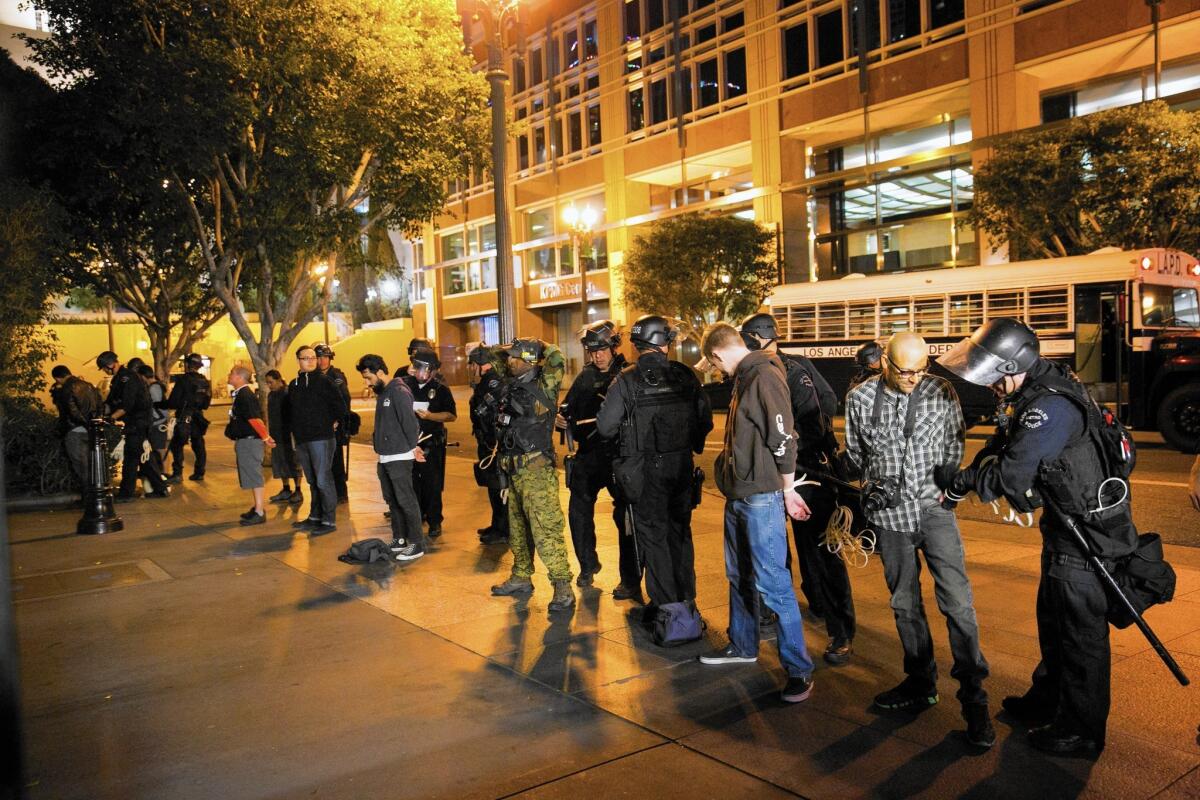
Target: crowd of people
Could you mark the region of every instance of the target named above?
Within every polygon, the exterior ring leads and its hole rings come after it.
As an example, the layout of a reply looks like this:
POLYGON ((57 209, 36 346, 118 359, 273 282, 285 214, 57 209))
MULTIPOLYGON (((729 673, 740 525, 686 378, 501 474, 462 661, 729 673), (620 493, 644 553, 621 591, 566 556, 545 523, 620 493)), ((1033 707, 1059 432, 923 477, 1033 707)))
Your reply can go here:
MULTIPOLYGON (((993 388, 999 402, 997 433, 965 467, 965 426, 958 399, 950 382, 929 372, 929 346, 910 331, 864 346, 845 404, 845 441, 839 444, 832 423, 839 399, 810 360, 780 351, 774 318, 756 313, 737 326, 719 322, 703 332, 703 365, 732 379, 732 395, 713 481, 724 498, 724 558, 729 587, 728 644, 698 659, 712 667, 756 661, 763 628, 773 626, 786 679, 780 697, 795 704, 811 696, 814 672, 792 578, 788 523, 809 614, 822 620, 828 637, 822 658, 835 668, 851 661, 857 622, 847 563, 830 545, 832 531, 856 516, 853 536, 869 529, 883 568, 903 657, 904 681, 873 698, 877 709, 918 711, 938 703, 937 666, 920 584, 922 556, 946 627, 968 741, 983 749, 996 741, 985 683, 988 676, 955 507, 971 491, 986 501, 1004 498, 1018 514, 1040 509, 1044 551, 1036 612, 1042 659, 1026 694, 1004 698, 1003 708, 1029 725, 1031 744, 1049 752, 1098 754, 1104 747, 1110 688, 1109 593, 1094 571, 1093 556, 1114 567, 1139 546, 1129 507, 1128 483, 1117 476, 1098 430, 1106 418, 1070 370, 1040 356, 1038 337, 1020 321, 995 318, 937 360, 945 369, 970 383, 993 388)), ((627 332, 638 358, 629 364, 621 353, 622 333, 607 319, 587 326, 579 337, 588 360, 560 404, 565 359, 557 345, 530 337, 497 346, 469 344, 471 430, 476 441, 475 481, 489 497, 489 523, 477 531, 482 545, 508 544, 512 552, 511 573, 490 589, 495 596, 525 597, 534 592, 535 552, 553 585, 550 612, 568 610, 600 571, 594 510, 602 488, 611 496, 619 555, 614 599, 645 603, 653 642, 666 648, 703 638, 704 623, 697 608, 691 519, 707 476, 694 463, 713 427, 713 411, 696 371, 669 357, 680 331, 664 316, 637 319, 627 332), (560 504, 555 433, 566 442, 567 513, 560 504), (571 575, 567 530, 580 573, 571 575)), ((247 367, 235 366, 227 378, 234 394, 225 435, 234 441, 240 486, 254 497, 241 525, 264 524, 266 502, 303 506, 302 480, 309 484, 309 512, 293 525, 317 537, 336 530, 338 505, 347 501, 345 444, 358 428, 345 375, 332 366, 333 350, 321 343, 296 350, 298 376, 287 383, 275 369, 262 376, 269 391, 266 425, 247 367), (267 445, 279 492, 267 499, 262 466, 267 445)), ((442 533, 448 423, 458 419, 454 396, 438 375, 440 361, 432 341, 415 338, 408 349, 409 364, 393 372, 381 354, 364 355, 354 366, 376 397, 372 442, 392 536, 387 557, 401 563, 418 560, 442 533)), ((186 372, 166 394, 149 367, 104 352, 96 365, 112 377, 107 399, 63 366, 53 372, 66 449, 82 480, 87 476, 87 422, 102 413, 124 426, 125 451, 117 500, 131 500, 141 479, 150 498, 166 497, 183 472, 184 446, 194 449, 193 481, 204 479, 206 417, 212 394, 197 355, 185 358, 186 372)))

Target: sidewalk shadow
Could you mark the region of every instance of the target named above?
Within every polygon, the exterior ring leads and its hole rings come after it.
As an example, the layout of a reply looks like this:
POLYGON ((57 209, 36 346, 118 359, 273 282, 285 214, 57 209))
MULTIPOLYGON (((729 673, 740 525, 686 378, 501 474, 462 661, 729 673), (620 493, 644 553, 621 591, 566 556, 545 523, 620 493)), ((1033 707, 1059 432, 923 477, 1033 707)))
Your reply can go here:
POLYGON ((1064 757, 1062 761, 1052 756, 1044 755, 1034 749, 1022 735, 1014 735, 1006 739, 1000 750, 1000 757, 993 773, 959 795, 960 800, 988 800, 1000 796, 1016 798, 1060 798, 1064 800, 1079 797, 1087 787, 1094 760, 1064 757))

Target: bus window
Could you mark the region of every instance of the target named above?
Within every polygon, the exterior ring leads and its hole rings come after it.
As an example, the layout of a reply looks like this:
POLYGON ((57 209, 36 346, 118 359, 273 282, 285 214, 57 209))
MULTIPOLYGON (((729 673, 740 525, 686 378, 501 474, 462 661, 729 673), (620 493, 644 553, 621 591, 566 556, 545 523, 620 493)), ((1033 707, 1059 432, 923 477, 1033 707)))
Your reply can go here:
POLYGON ((876 338, 876 303, 873 299, 868 301, 850 301, 849 306, 849 337, 854 338, 876 338))
POLYGON ((1142 324, 1147 327, 1200 327, 1200 306, 1197 299, 1197 289, 1188 287, 1173 287, 1144 284, 1141 290, 1142 324))
POLYGON ((918 332, 924 334, 944 334, 945 322, 945 296, 939 295, 937 296, 924 296, 914 298, 913 305, 914 329, 918 332))
POLYGON ((947 333, 954 335, 969 335, 984 322, 984 310, 983 293, 952 294, 949 299, 949 329, 947 333))
POLYGON ((1071 330, 1070 319, 1070 310, 1068 298, 1068 286, 1030 289, 1028 295, 1028 324, 1033 330, 1046 332, 1055 331, 1067 331, 1071 330))
POLYGON ((818 340, 846 338, 846 305, 843 301, 837 303, 821 303, 818 307, 818 340))
POLYGON ((1001 317, 1010 317, 1020 320, 1025 319, 1024 306, 1024 291, 1020 290, 1013 291, 988 291, 986 299, 986 319, 990 320, 1001 317))
POLYGON ((893 299, 880 299, 880 328, 879 333, 880 337, 889 336, 894 333, 911 330, 910 310, 908 298, 897 298, 893 299))

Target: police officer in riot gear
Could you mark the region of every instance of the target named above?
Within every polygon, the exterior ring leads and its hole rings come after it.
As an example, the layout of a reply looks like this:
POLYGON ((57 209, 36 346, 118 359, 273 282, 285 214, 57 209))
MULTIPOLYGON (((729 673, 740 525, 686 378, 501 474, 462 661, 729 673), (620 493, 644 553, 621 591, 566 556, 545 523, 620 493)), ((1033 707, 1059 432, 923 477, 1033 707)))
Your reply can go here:
POLYGON ((871 341, 860 346, 855 353, 856 371, 850 380, 848 390, 882 373, 882 367, 881 363, 883 352, 881 345, 875 341, 871 341))
POLYGON ((568 481, 569 496, 568 517, 573 546, 581 568, 577 583, 581 587, 592 586, 594 575, 602 569, 596 553, 595 506, 599 490, 606 488, 613 500, 613 519, 618 535, 620 567, 620 584, 614 594, 640 598, 641 575, 633 542, 625 534, 625 505, 613 477, 613 461, 617 453, 615 443, 600 436, 596 428, 596 417, 609 386, 626 366, 626 360, 618 351, 621 339, 612 320, 602 320, 584 327, 580 342, 591 359, 573 383, 560 410, 560 420, 577 448, 569 458, 568 481))
POLYGON ((556 611, 572 608, 576 601, 571 585, 571 575, 564 536, 564 521, 559 500, 553 434, 559 387, 562 379, 563 361, 559 351, 541 340, 530 338, 517 338, 505 350, 511 375, 502 388, 497 419, 500 467, 507 483, 510 535, 509 544, 513 554, 512 572, 507 580, 491 588, 492 595, 501 596, 527 595, 532 593, 533 553, 535 549, 546 568, 554 590, 547 610, 556 611))
MULTIPOLYGON (((348 502, 347 478, 348 476, 347 465, 348 448, 350 441, 346 419, 342 419, 339 425, 336 438, 337 444, 333 459, 332 470, 339 504, 348 502)), ((326 376, 341 395, 348 417, 351 404, 350 393, 345 373, 333 365, 334 351, 327 343, 314 343, 313 348, 317 356, 317 371, 326 376)))
MULTIPOLYGON (((823 617, 830 639, 823 658, 833 666, 849 662, 856 625, 851 588, 845 561, 822 545, 822 537, 837 504, 837 493, 831 485, 805 486, 797 488, 812 513, 805 519, 791 519, 801 578, 801 587, 813 615, 823 617)), ((759 313, 746 317, 739 329, 743 341, 750 351, 764 350, 778 355, 783 363, 791 401, 797 446, 797 477, 806 472, 830 472, 836 463, 838 448, 830 417, 836 412, 836 395, 809 359, 778 352, 776 323, 772 315, 759 313)))
POLYGON ((991 387, 1002 401, 996 433, 966 470, 950 463, 937 472, 937 481, 953 500, 973 490, 986 502, 1004 496, 1018 513, 1043 508, 1040 524, 1043 541, 1037 615, 1041 661, 1033 675, 1033 685, 1024 696, 1004 698, 1003 708, 1032 727, 1030 738, 1036 748, 1055 753, 1097 753, 1103 749, 1110 698, 1111 665, 1107 613, 1109 597, 1066 520, 1074 520, 1106 567, 1135 550, 1138 536, 1131 517, 1127 481, 1110 476, 1093 427, 1103 423, 1098 409, 1085 388, 1065 365, 1041 358, 1037 335, 1017 319, 1000 318, 989 321, 937 360, 945 368, 971 383, 991 387))
POLYGON ((487 489, 491 513, 490 525, 478 530, 481 544, 490 545, 508 541, 509 529, 508 512, 503 500, 499 469, 496 418, 503 382, 494 365, 491 349, 481 341, 466 344, 468 365, 471 377, 472 393, 469 402, 472 433, 477 443, 476 482, 487 489))
POLYGON ((120 487, 115 499, 119 502, 127 502, 134 499, 139 476, 148 480, 153 489, 146 497, 164 498, 169 496, 169 489, 161 473, 161 463, 152 449, 144 462, 144 445, 149 435, 152 408, 148 387, 144 380, 128 367, 121 364, 115 353, 106 351, 97 356, 97 368, 113 377, 105 404, 113 421, 124 424, 124 450, 120 487))
POLYGON ((700 636, 700 620, 694 604, 695 588, 694 556, 690 524, 696 480, 693 453, 703 453, 704 440, 713 427, 711 406, 693 369, 668 358, 669 347, 679 333, 664 317, 652 315, 639 318, 630 329, 630 339, 639 352, 638 362, 625 368, 609 389, 597 415, 597 427, 601 436, 620 439, 616 471, 620 489, 631 506, 635 542, 645 571, 647 592, 654 608, 656 637, 665 631, 674 643, 700 636))
MULTIPOLYGON (((437 346, 433 340, 421 337, 414 337, 409 343, 406 349, 407 354, 411 360, 413 354, 419 350, 423 350, 437 352, 437 346)), ((408 375, 410 369, 409 365, 399 366, 394 374, 394 377, 403 377, 408 375)))
POLYGON ((424 452, 425 460, 414 464, 413 479, 423 521, 428 525, 428 536, 432 539, 440 538, 443 519, 442 497, 445 481, 447 434, 445 425, 458 419, 456 404, 450 389, 435 376, 442 363, 434 350, 417 349, 410 356, 411 362, 403 379, 414 397, 414 409, 419 420, 420 432, 419 444, 424 452))
POLYGON ((169 445, 172 461, 170 483, 181 483, 184 466, 184 446, 190 444, 195 458, 194 470, 188 479, 198 481, 203 480, 206 468, 206 447, 204 437, 209 425, 203 413, 211 404, 212 392, 210 381, 200 372, 204 365, 204 356, 192 352, 184 358, 185 373, 176 380, 165 404, 166 408, 174 410, 176 415, 176 425, 169 445))

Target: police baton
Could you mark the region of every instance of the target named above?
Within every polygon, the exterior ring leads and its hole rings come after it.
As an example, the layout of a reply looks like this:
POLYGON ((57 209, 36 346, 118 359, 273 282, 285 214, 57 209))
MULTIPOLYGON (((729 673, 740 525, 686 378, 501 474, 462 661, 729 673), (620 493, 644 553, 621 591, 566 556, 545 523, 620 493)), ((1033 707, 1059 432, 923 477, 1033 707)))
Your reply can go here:
POLYGON ((1181 685, 1189 686, 1190 680, 1116 582, 1112 575, 1104 567, 1099 557, 1094 552, 1088 540, 1071 516, 1060 513, 1079 544, 1087 555, 1087 559, 1095 571, 1119 599, 1133 619, 1139 629, 1161 659, 1181 685))

